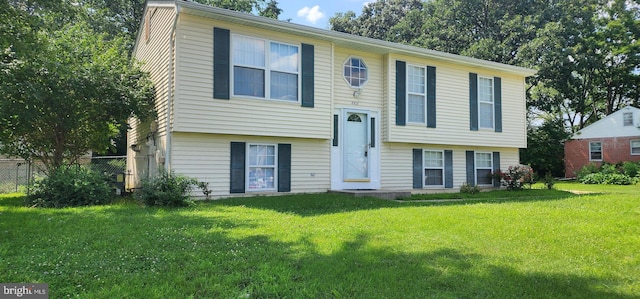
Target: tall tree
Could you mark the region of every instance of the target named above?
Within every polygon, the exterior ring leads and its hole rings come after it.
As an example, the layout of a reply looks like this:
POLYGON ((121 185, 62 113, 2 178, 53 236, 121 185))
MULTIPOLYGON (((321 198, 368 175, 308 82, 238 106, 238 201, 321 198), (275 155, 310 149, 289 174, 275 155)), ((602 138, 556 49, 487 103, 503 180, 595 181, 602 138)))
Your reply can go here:
MULTIPOLYGON (((153 90, 148 75, 144 73, 123 54, 126 50, 124 38, 108 38, 103 34, 94 33, 86 22, 62 25, 58 30, 48 31, 44 29, 34 32, 40 45, 35 51, 20 55, 9 63, 3 63, 0 70, 0 152, 13 156, 42 161, 49 171, 72 162, 89 151, 103 152, 111 146, 111 140, 117 136, 119 130, 126 128, 126 119, 132 115, 144 119, 152 115, 153 90)), ((46 24, 48 16, 44 13, 37 16, 46 24)))
POLYGON ((412 11, 421 11, 423 4, 422 0, 379 0, 365 5, 360 16, 356 17, 354 12, 350 11, 343 14, 338 14, 329 20, 332 30, 384 40, 403 42, 395 37, 395 31, 391 29, 397 24, 401 23, 404 18, 412 11))
POLYGON ((527 141, 528 147, 520 150, 520 157, 521 163, 528 164, 542 177, 548 174, 557 177, 564 176, 564 141, 568 139, 570 135, 567 132, 564 126, 564 123, 561 118, 550 117, 545 119, 541 125, 537 126, 529 125, 527 129, 527 141))
MULTIPOLYGON (((124 36, 127 48, 131 49, 135 41, 137 32, 144 12, 145 0, 78 0, 73 4, 83 8, 83 12, 82 16, 86 22, 90 24, 92 28, 95 32, 105 33, 111 36, 124 36)), ((212 6, 248 13, 256 13, 261 16, 277 19, 282 12, 275 0, 240 0, 193 0, 196 2, 212 6)))
POLYGON ((522 47, 523 56, 528 57, 526 66, 538 68, 538 74, 531 82, 531 96, 529 100, 530 107, 538 109, 564 117, 567 127, 574 131, 581 129, 627 104, 637 101, 638 93, 636 87, 639 81, 637 70, 639 66, 638 48, 640 38, 637 6, 633 6, 623 0, 601 3, 596 1, 564 0, 559 8, 564 14, 555 21, 549 22, 537 32, 538 36, 522 47))

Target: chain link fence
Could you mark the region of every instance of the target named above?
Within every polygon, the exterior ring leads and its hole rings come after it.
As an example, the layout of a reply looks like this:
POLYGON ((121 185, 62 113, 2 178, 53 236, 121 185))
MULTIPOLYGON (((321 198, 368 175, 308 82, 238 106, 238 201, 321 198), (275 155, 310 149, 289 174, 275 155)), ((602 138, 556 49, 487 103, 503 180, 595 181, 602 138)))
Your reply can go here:
MULTIPOLYGON (((25 192, 27 187, 32 183, 35 177, 46 175, 41 164, 37 163, 30 163, 22 159, 6 159, 0 159, 0 193, 25 192)), ((93 170, 104 174, 109 177, 111 181, 117 189, 116 193, 123 192, 125 183, 126 156, 106 156, 104 157, 88 157, 80 159, 77 163, 93 170)))
POLYGON ((0 193, 4 193, 23 192, 25 187, 29 184, 31 170, 30 169, 31 165, 22 159, 0 159, 0 193))

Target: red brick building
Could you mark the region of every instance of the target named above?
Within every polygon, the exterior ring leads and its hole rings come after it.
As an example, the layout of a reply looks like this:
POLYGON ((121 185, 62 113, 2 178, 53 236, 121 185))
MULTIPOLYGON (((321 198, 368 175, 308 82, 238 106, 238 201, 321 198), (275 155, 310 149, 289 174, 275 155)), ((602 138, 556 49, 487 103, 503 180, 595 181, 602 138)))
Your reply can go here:
POLYGON ((640 109, 630 106, 624 108, 575 133, 570 140, 566 141, 564 146, 565 166, 565 178, 575 177, 576 172, 589 163, 594 163, 600 166, 603 162, 614 163, 626 161, 640 161, 640 109))

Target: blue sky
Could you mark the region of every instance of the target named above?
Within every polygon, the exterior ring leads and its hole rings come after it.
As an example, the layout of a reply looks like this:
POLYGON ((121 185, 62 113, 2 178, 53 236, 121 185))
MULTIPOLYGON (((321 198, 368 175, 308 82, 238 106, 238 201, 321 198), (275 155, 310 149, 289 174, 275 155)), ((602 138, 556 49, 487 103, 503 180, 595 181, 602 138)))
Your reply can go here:
POLYGON ((328 19, 339 12, 345 12, 349 10, 355 11, 356 15, 360 15, 363 5, 374 0, 293 0, 278 0, 278 5, 283 11, 278 19, 284 20, 291 19, 291 22, 294 23, 316 27, 324 29, 329 29, 328 19))

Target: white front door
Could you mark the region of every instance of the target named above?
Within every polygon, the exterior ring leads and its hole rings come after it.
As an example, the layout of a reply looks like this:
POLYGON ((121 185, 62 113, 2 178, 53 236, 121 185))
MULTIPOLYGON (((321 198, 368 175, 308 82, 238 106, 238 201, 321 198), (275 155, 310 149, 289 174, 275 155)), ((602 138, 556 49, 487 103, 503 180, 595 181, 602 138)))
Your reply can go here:
POLYGON ((350 112, 346 112, 346 121, 344 124, 344 160, 343 164, 344 174, 344 180, 348 182, 364 182, 369 181, 369 162, 368 155, 369 149, 368 130, 367 126, 368 122, 368 115, 364 113, 350 112))
POLYGON ((380 156, 379 152, 378 135, 379 121, 378 112, 356 109, 336 109, 334 112, 334 137, 331 156, 331 188, 335 190, 350 189, 380 189, 380 179, 379 162, 380 156))

